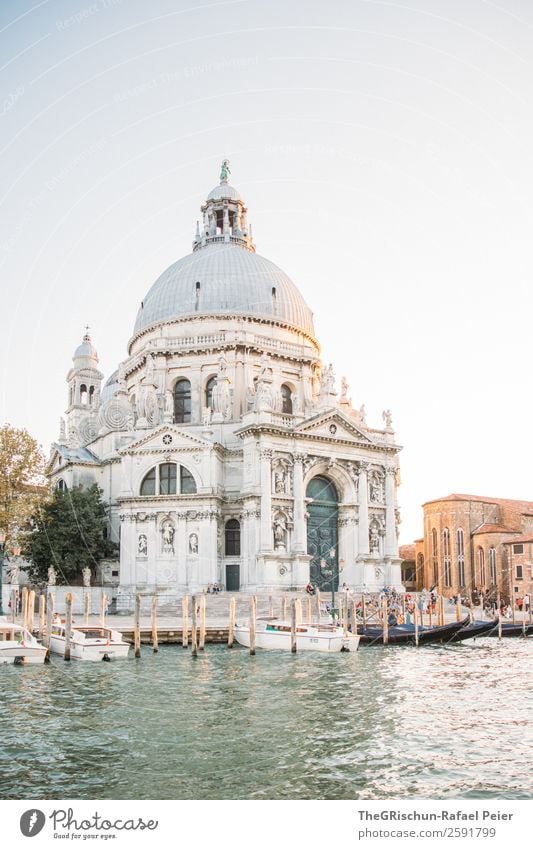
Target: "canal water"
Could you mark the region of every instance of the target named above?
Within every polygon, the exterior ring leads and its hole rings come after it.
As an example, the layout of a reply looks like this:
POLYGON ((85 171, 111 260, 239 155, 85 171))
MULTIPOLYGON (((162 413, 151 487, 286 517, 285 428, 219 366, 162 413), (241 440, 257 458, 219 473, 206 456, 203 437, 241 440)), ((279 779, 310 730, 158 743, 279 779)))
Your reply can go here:
POLYGON ((533 640, 485 640, 453 646, 360 648, 359 653, 334 655, 259 652, 252 658, 244 649, 210 645, 194 659, 179 646, 165 646, 155 655, 145 646, 141 660, 95 664, 54 660, 48 667, 0 667, 0 798, 113 799, 241 799, 532 798, 533 774, 530 764, 533 694, 530 686, 533 640))

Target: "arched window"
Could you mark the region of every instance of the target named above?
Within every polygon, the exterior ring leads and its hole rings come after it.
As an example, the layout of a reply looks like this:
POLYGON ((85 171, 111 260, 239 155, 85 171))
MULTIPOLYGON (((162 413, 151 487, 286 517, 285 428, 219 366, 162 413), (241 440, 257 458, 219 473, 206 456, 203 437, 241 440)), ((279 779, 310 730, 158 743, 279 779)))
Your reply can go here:
POLYGON ((141 484, 140 491, 140 496, 152 496, 156 494, 164 496, 168 495, 185 494, 193 494, 197 492, 196 484, 193 476, 188 469, 181 465, 178 478, 178 466, 174 463, 164 463, 157 466, 153 467, 145 476, 141 484), (178 489, 178 480, 179 478, 179 492, 178 489))
POLYGON ((478 547, 477 553, 478 573, 479 583, 480 589, 484 589, 486 581, 485 580, 485 564, 484 551, 482 547, 478 547))
POLYGON ((226 556, 240 556, 240 525, 239 521, 235 519, 230 519, 225 526, 225 552, 226 556))
POLYGON ((438 537, 437 532, 435 528, 433 528, 431 533, 432 541, 432 557, 433 577, 433 581, 436 585, 438 582, 438 537))
POLYGON ((464 539, 464 532, 462 528, 458 528, 456 534, 457 561, 458 575, 458 582, 460 587, 464 587, 466 585, 465 574, 464 539))
POLYGON ((191 421, 191 386, 189 380, 184 379, 177 381, 174 387, 174 423, 187 423, 191 421))
POLYGON ((496 551, 494 547, 490 547, 488 552, 489 560, 489 573, 490 583, 495 586, 497 581, 496 562, 496 551))
POLYGON ((212 376, 207 382, 206 386, 205 395, 205 406, 208 408, 213 409, 213 390, 216 384, 217 379, 216 376, 212 376))
POLYGON ((196 484, 194 478, 188 469, 181 465, 180 470, 180 494, 193 494, 197 492, 196 484))
POLYGON ((159 466, 159 495, 165 495, 176 494, 177 476, 177 466, 173 463, 166 463, 159 466))
POLYGON ((282 409, 282 413, 292 414, 293 408, 291 391, 289 386, 285 384, 281 385, 282 409))
POLYGON ((65 492, 68 488, 64 480, 65 479, 60 478, 57 482, 56 485, 56 489, 61 492, 65 492))
POLYGON ((80 404, 85 405, 87 405, 88 401, 88 397, 87 388, 85 384, 80 385, 80 404))
POLYGON ((155 495, 156 475, 156 467, 153 467, 148 473, 142 481, 140 491, 140 495, 143 496, 155 495))
POLYGON ((88 400, 89 405, 92 405, 93 403, 95 388, 94 386, 90 386, 89 391, 89 402, 88 400))
POLYGON ((451 586, 451 570, 450 547, 450 533, 448 528, 443 529, 443 574, 444 586, 449 587, 451 586))

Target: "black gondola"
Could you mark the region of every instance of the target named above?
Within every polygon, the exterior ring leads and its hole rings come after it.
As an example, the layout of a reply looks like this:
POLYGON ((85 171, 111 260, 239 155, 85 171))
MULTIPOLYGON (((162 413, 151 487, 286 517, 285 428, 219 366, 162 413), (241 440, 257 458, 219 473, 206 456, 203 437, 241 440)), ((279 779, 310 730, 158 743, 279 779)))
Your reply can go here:
MULTIPOLYGON (((502 622, 502 637, 522 637, 533 636, 533 623, 529 623, 524 626, 522 623, 502 622)), ((496 620, 496 623, 486 635, 492 637, 498 637, 498 624, 496 620)))
MULTIPOLYGON (((464 620, 430 628, 422 626, 418 627, 418 645, 433 643, 448 643, 455 633, 467 627, 470 620, 467 616, 464 620)), ((388 645, 416 645, 416 635, 414 625, 400 625, 398 626, 389 626, 388 633, 388 645)), ((357 632, 360 636, 360 645, 383 645, 383 628, 374 626, 358 626, 357 632)))
POLYGON ((465 640, 489 635, 492 630, 498 626, 498 619, 484 621, 480 620, 472 622, 452 635, 448 642, 459 642, 465 640))

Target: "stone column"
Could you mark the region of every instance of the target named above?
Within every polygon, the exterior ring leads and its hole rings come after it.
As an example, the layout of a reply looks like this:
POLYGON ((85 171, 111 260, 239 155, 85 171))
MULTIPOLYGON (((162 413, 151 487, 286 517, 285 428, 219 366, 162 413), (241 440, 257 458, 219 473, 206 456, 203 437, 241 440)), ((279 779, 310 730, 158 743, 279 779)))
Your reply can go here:
POLYGON ((305 511, 303 479, 303 462, 306 456, 304 453, 295 453, 293 456, 293 480, 294 514, 293 553, 306 553, 306 534, 305 511))
POLYGON ((262 449, 260 456, 260 474, 261 496, 261 511, 260 546, 261 552, 266 552, 271 551, 273 546, 272 531, 271 489, 271 469, 272 449, 262 449))
POLYGON ((359 483, 358 487, 359 503, 359 517, 358 528, 359 526, 358 540, 359 556, 369 555, 369 529, 368 506, 368 482, 367 477, 368 467, 368 463, 361 463, 359 469, 359 483))
POLYGON ((124 514, 120 516, 121 522, 120 568, 120 585, 128 588, 136 584, 136 553, 137 547, 135 517, 129 514, 124 514))
POLYGON ((387 466, 385 470, 386 474, 385 493, 386 515, 385 546, 385 556, 395 556, 396 552, 396 536, 395 513, 395 494, 394 479, 395 471, 392 466, 387 466))

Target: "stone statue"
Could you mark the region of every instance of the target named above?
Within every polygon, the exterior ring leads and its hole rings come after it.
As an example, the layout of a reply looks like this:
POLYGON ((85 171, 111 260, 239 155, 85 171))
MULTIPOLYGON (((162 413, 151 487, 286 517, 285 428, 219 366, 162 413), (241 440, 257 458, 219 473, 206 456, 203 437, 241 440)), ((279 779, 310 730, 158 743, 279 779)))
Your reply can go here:
POLYGON ((347 394, 349 386, 345 376, 344 375, 341 379, 341 388, 340 401, 341 403, 346 402, 348 401, 347 394))
POLYGON ((191 533, 189 537, 189 553, 194 554, 198 554, 198 535, 195 533, 191 533))
POLYGON ((65 420, 62 416, 60 419, 59 442, 61 444, 65 444, 67 439, 66 434, 66 427, 65 420))
POLYGON ((335 380, 332 363, 330 363, 326 371, 326 389, 329 394, 335 394, 335 380))
POLYGON ((213 412, 211 407, 203 407, 202 420, 204 427, 209 427, 211 423, 212 415, 213 412))
POLYGON ((146 359, 146 363, 145 374, 142 382, 146 384, 155 385, 155 364, 153 355, 149 354, 146 359))
POLYGON ((392 424, 392 420, 391 411, 388 409, 383 411, 382 416, 384 423, 385 421, 385 426, 387 429, 391 428, 392 424))
POLYGON ((168 520, 163 523, 161 530, 162 538, 162 549, 163 553, 167 553, 174 554, 174 539, 175 531, 173 523, 169 520, 168 520))
POLYGON ((370 553, 379 552, 379 535, 376 527, 374 525, 370 531, 370 553))
POLYGON ((278 516, 275 520, 273 525, 274 535, 275 549, 280 550, 284 550, 286 547, 286 524, 284 519, 282 516, 278 516))
POLYGON ((82 574, 83 586, 86 587, 90 587, 91 585, 91 569, 88 567, 84 567, 82 570, 82 574))
POLYGON ((56 579, 57 577, 55 568, 51 565, 48 569, 48 586, 55 586, 56 584, 56 579))
POLYGON ((146 534, 140 534, 138 538, 138 555, 143 556, 147 556, 147 538, 146 534))
POLYGON ((284 470, 280 469, 274 473, 274 487, 275 493, 281 494, 285 493, 286 487, 286 475, 284 470))
POLYGON ((18 563, 14 562, 11 564, 10 575, 10 581, 12 585, 18 586, 19 582, 20 567, 19 567, 18 563))
POLYGON ((227 182, 228 177, 231 172, 229 168, 229 160, 225 159, 221 163, 220 179, 220 183, 227 182))
POLYGON ((268 355, 265 351, 260 359, 260 364, 261 366, 259 376, 259 380, 272 376, 272 370, 270 366, 270 360, 268 355))
POLYGON ((371 500, 375 503, 383 503, 384 498, 383 495, 383 487, 381 482, 376 476, 370 485, 370 496, 371 500))
POLYGON ((365 404, 363 403, 359 409, 359 413, 361 424, 366 424, 366 415, 365 404))

